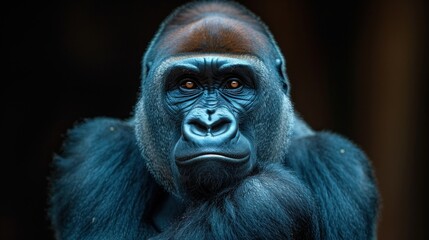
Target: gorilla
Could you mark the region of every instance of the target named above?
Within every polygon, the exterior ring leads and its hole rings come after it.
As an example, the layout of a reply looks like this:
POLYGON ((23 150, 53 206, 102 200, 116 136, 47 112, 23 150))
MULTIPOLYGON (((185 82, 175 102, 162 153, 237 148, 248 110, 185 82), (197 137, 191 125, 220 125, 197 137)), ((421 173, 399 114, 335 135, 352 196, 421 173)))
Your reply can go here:
POLYGON ((199 1, 186 4, 173 12, 162 24, 143 57, 140 96, 130 120, 98 118, 80 123, 69 132, 62 151, 54 160, 54 172, 51 178, 51 187, 49 215, 57 239, 375 239, 379 200, 379 195, 370 163, 363 152, 351 142, 334 133, 313 131, 294 111, 290 97, 290 89, 285 67, 285 61, 273 37, 266 26, 251 12, 237 3, 226 1, 199 1))

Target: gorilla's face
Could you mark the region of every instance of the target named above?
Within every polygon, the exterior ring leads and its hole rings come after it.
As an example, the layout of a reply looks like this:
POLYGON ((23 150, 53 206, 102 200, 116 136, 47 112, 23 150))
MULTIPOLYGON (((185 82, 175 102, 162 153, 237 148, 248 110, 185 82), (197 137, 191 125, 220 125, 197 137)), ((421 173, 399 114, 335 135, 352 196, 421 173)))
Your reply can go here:
POLYGON ((211 193, 250 173, 255 165, 255 150, 250 132, 246 131, 245 124, 240 122, 249 110, 257 108, 257 97, 254 73, 250 63, 242 59, 219 56, 210 56, 204 55, 172 59, 167 71, 165 88, 166 92, 166 107, 173 116, 181 116, 181 136, 176 143, 172 153, 172 157, 178 167, 181 179, 187 189, 194 191, 211 193))
MULTIPOLYGON (((255 171, 261 165, 271 161, 277 161, 283 157, 286 151, 292 117, 292 108, 285 89, 286 85, 281 60, 270 54, 275 51, 269 41, 255 31, 244 34, 232 34, 221 30, 228 27, 223 26, 214 36, 219 41, 221 51, 208 52, 200 49, 207 41, 207 34, 199 36, 201 29, 193 27, 187 35, 192 42, 183 43, 183 39, 167 42, 163 37, 147 54, 144 67, 141 98, 136 109, 136 130, 138 140, 149 169, 153 175, 167 190, 180 196, 184 194, 194 197, 209 196, 222 190, 255 171), (260 42, 266 43, 263 48, 249 45, 249 36, 257 36, 260 42), (227 35, 229 39, 219 40, 221 34, 227 35), (188 45, 197 43, 197 51, 188 45), (234 40, 233 46, 228 45, 230 37, 234 40), (239 53, 232 50, 237 46, 241 47, 239 53)), ((217 18, 214 24, 218 29, 221 24, 217 18)), ((168 40, 176 35, 168 33, 168 40)), ((179 35, 183 37, 183 29, 179 35)), ((252 29, 247 26, 248 32, 252 29)))
POLYGON ((138 137, 153 174, 165 187, 174 192, 185 192, 200 196, 217 192, 252 172, 258 164, 278 160, 284 153, 287 142, 291 108, 289 100, 282 90, 282 86, 274 69, 269 68, 255 56, 249 56, 222 54, 191 54, 193 55, 171 57, 160 62, 157 67, 153 67, 143 84, 142 95, 136 114, 139 122, 137 125, 138 137))

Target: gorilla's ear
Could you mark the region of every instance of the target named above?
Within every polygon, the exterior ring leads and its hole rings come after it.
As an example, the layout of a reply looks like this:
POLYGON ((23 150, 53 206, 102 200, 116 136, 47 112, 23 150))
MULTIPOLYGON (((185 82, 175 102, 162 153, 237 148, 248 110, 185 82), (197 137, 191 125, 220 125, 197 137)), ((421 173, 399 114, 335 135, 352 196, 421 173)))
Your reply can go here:
POLYGON ((279 58, 277 58, 276 61, 276 66, 279 76, 281 77, 283 81, 282 82, 283 90, 288 96, 289 92, 289 88, 288 79, 286 74, 285 65, 283 60, 279 58))

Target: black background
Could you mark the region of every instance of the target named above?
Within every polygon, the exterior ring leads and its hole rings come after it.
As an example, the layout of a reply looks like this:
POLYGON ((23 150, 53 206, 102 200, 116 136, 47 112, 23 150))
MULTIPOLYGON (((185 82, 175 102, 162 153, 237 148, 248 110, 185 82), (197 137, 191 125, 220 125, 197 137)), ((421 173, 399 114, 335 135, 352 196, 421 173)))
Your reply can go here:
MULTIPOLYGON (((299 0, 279 1, 269 0, 259 1, 240 1, 263 19, 271 29, 287 59, 288 74, 292 84, 292 93, 296 108, 314 128, 331 130, 342 134, 353 140, 367 152, 374 164, 383 197, 383 211, 379 231, 379 239, 427 239, 426 226, 427 201, 425 172, 428 166, 427 139, 427 100, 428 53, 427 6, 421 1, 333 1, 299 0)), ((1 71, 0 79, 1 115, 0 204, 0 239, 51 239, 52 235, 46 215, 50 166, 53 155, 59 151, 67 129, 84 119, 99 116, 126 118, 130 116, 138 95, 141 58, 149 42, 162 20, 175 8, 186 1, 134 1, 111 3, 92 0, 88 1, 22 1, 1 3, 1 71)))

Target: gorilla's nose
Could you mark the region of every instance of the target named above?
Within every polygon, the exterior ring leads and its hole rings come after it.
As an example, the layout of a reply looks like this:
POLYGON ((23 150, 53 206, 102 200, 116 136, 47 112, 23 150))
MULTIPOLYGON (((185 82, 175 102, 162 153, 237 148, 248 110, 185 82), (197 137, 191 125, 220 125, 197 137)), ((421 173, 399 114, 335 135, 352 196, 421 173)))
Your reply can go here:
POLYGON ((219 144, 224 142, 230 140, 235 137, 238 131, 238 127, 235 118, 231 112, 222 108, 214 110, 195 109, 188 114, 184 121, 183 128, 183 135, 186 140, 191 141, 198 143, 198 141, 211 141, 215 142, 219 144))

